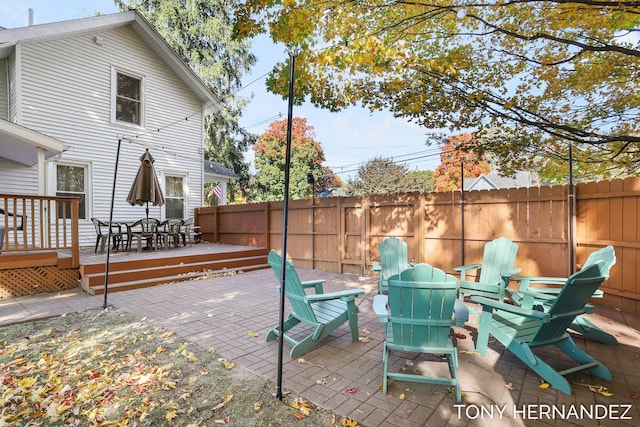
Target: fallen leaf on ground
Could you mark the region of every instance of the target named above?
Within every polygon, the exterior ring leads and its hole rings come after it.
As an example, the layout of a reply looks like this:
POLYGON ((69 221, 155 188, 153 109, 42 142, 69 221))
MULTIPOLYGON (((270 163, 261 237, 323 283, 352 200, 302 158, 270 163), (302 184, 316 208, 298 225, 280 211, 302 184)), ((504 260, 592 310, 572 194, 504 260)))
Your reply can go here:
POLYGON ((509 390, 514 390, 513 384, 511 383, 507 383, 509 384, 505 384, 505 387, 509 390))
POLYGON ((399 395, 399 399, 401 400, 405 400, 406 396, 404 393, 402 393, 399 395))
POLYGON ((608 392, 606 387, 602 386, 589 385, 589 387, 590 391, 601 394, 607 397, 615 396, 614 395, 614 394, 610 392, 608 392))
POLYGON ((355 387, 353 387, 346 389, 345 392, 348 393, 354 393, 358 391, 359 390, 355 387))
POLYGON ((359 341, 362 342, 366 343, 370 342, 370 338, 366 337, 359 337, 359 341))
POLYGON ((551 384, 546 383, 542 382, 544 383, 541 383, 538 387, 543 390, 549 389, 550 385, 551 384))
POLYGON ((260 335, 258 334, 252 330, 249 330, 248 333, 248 337, 252 338, 257 337, 260 335))

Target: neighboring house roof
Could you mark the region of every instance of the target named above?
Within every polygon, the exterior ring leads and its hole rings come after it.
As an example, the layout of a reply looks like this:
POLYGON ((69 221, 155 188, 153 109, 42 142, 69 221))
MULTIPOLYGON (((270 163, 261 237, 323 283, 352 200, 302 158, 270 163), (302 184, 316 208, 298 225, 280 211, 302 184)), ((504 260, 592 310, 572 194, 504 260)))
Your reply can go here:
POLYGON ((464 191, 514 188, 531 187, 532 183, 532 177, 531 172, 525 171, 518 171, 514 177, 505 177, 496 172, 492 172, 488 174, 483 174, 476 178, 464 178, 464 191))
POLYGON ((45 159, 62 153, 64 148, 62 142, 46 135, 2 119, 0 119, 0 149, 1 157, 9 159, 27 166, 34 166, 38 161, 38 149, 43 149, 45 159))
POLYGON ((330 188, 318 194, 318 198, 339 197, 346 197, 347 195, 344 188, 330 188))
POLYGON ((123 26, 130 26, 153 50, 205 104, 205 114, 209 114, 220 110, 222 106, 207 86, 195 73, 175 52, 141 14, 136 11, 130 11, 119 13, 102 15, 88 18, 9 29, 0 30, 0 60, 9 57, 17 44, 27 42, 33 42, 71 36, 78 34, 107 30, 123 26))
POLYGON ((204 163, 204 179, 205 183, 218 182, 222 179, 226 180, 231 179, 237 179, 240 177, 229 169, 223 165, 217 162, 205 160, 204 163))

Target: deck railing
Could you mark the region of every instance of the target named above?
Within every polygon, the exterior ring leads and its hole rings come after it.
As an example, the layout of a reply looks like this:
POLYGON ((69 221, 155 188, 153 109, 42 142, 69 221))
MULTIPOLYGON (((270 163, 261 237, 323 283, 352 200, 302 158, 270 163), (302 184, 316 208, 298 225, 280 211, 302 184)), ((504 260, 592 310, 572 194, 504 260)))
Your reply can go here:
POLYGON ((7 253, 42 251, 55 251, 66 250, 71 252, 73 265, 79 264, 79 240, 78 233, 79 199, 75 197, 59 197, 6 194, 0 194, 0 252, 7 253))

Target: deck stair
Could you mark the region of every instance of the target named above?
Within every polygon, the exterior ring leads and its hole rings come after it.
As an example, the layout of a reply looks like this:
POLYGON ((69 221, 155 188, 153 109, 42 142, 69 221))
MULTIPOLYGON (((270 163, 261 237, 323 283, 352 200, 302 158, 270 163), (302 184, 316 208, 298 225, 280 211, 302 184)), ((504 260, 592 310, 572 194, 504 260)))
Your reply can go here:
MULTIPOLYGON (((182 255, 176 254, 175 256, 119 261, 109 261, 109 271, 108 292, 114 292, 134 289, 182 281, 192 280, 212 275, 234 273, 269 268, 267 261, 267 250, 260 248, 229 252, 182 255)), ((105 270, 106 264, 102 262, 84 264, 80 265, 80 280, 82 289, 89 294, 95 295, 104 294, 105 270)))

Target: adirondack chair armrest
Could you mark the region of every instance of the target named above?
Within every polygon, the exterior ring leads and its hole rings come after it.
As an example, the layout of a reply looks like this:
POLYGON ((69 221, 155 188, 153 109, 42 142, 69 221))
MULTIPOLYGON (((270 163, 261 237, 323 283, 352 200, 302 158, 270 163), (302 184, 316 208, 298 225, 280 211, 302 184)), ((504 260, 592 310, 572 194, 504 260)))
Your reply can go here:
POLYGON ((389 315, 387 307, 388 297, 387 295, 375 295, 373 301, 373 310, 375 314, 379 319, 382 323, 388 323, 389 315))
POLYGON ((517 274, 521 272, 522 269, 520 268, 513 268, 510 270, 501 272, 501 275, 504 277, 510 278, 517 274))
POLYGON ((303 288, 307 289, 308 288, 314 288, 316 293, 316 294, 320 294, 324 293, 323 286, 326 281, 325 279, 311 279, 313 280, 302 281, 301 283, 303 287, 303 288))
POLYGON ((348 301, 353 300, 359 295, 364 293, 364 290, 360 289, 355 289, 353 290, 345 290, 334 292, 322 294, 313 295, 309 295, 305 297, 305 301, 310 302, 315 302, 336 299, 340 299, 344 301, 348 301))
POLYGON ((520 282, 519 287, 520 291, 529 289, 531 284, 543 284, 558 285, 562 285, 566 282, 567 278, 555 277, 548 277, 526 276, 521 276, 515 275, 511 278, 520 282))
POLYGON ((478 263, 476 264, 470 264, 462 266, 454 267, 453 270, 457 272, 465 272, 472 269, 477 269, 481 268, 482 264, 478 263))
POLYGON ((558 297, 558 292, 551 293, 535 291, 536 290, 523 290, 518 292, 526 299, 527 298, 540 301, 549 303, 554 301, 558 297))
POLYGON ((382 269, 382 267, 378 261, 374 261, 371 267, 372 271, 376 272, 380 272, 382 269))
POLYGON ((460 273, 460 282, 466 281, 465 276, 466 278, 466 273, 471 270, 477 270, 481 269, 482 265, 482 264, 478 263, 476 264, 470 264, 462 266, 454 267, 453 270, 459 273, 460 273))
POLYGON ((492 311, 493 309, 500 310, 530 318, 541 320, 546 323, 550 321, 550 317, 549 314, 541 311, 529 309, 501 302, 483 297, 472 296, 471 300, 483 306, 483 311, 492 311))

